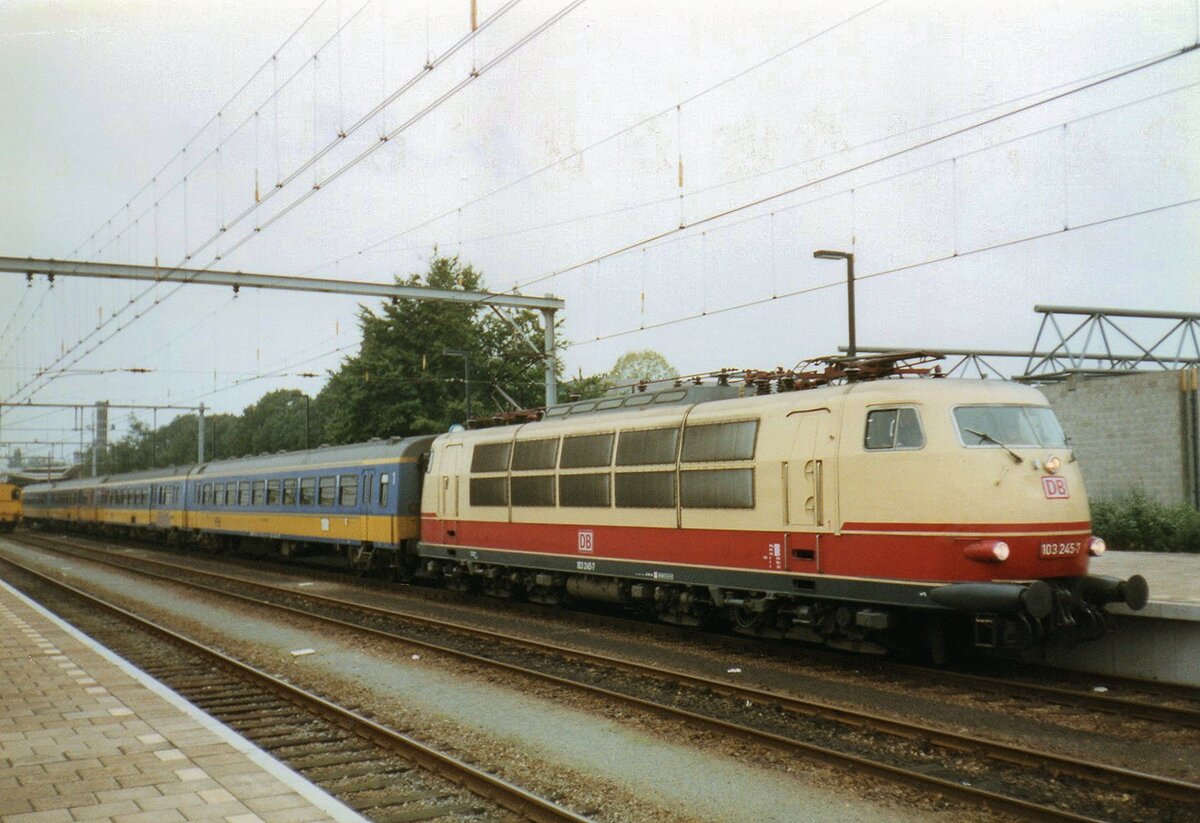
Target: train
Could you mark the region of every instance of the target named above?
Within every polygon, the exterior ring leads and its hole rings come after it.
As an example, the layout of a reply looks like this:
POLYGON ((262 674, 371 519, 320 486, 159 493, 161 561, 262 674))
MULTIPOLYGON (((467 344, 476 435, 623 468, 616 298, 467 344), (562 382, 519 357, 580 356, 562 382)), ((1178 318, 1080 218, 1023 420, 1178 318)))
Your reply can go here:
POLYGON ((21 488, 15 484, 7 483, 0 483, 0 533, 12 532, 20 522, 22 517, 21 488))
POLYGON ((867 653, 911 648, 916 637, 938 658, 950 641, 998 653, 1101 638, 1111 626, 1107 603, 1142 609, 1150 592, 1139 574, 1124 580, 1088 574, 1089 558, 1104 553, 1104 540, 1092 534, 1088 502, 1079 465, 1044 395, 1030 386, 998 381, 924 378, 833 381, 807 389, 763 393, 735 385, 679 385, 554 405, 517 423, 192 465, 153 471, 33 485, 25 490, 25 518, 30 525, 152 536, 212 549, 256 549, 290 555, 332 551, 361 571, 549 604, 598 601, 638 610, 679 625, 719 625, 744 634, 809 641, 867 653))

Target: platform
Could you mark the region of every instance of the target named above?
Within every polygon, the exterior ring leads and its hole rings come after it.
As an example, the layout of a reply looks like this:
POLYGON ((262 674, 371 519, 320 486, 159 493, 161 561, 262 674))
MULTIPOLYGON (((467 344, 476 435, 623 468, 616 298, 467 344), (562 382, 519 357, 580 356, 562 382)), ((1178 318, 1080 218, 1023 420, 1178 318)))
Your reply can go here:
POLYGON ((112 821, 116 823, 181 823, 185 821, 221 821, 225 823, 307 823, 311 821, 360 821, 360 816, 223 725, 196 709, 170 690, 0 581, 0 820, 4 823, 51 823, 81 821, 112 821))
POLYGON ((1045 662, 1064 668, 1097 674, 1146 679, 1200 687, 1200 554, 1111 551, 1089 563, 1089 573, 1124 578, 1139 573, 1148 580, 1151 599, 1144 609, 1134 612, 1122 604, 1109 605, 1107 609, 1114 617, 1115 631, 1101 640, 1081 645, 1073 649, 1057 648, 1045 655, 1045 662))

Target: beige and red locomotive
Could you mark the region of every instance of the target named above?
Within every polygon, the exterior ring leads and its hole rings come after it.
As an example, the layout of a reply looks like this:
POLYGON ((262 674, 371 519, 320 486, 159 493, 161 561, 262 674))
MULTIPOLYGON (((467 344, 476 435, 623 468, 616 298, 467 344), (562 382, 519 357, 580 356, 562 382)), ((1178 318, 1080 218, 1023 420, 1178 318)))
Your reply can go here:
POLYGON ((978 647, 1024 648, 1054 635, 1086 640, 1104 634, 1104 604, 1119 601, 1140 609, 1149 593, 1142 577, 1125 581, 1087 575, 1089 556, 1104 551, 1103 541, 1092 535, 1087 498, 1078 465, 1044 396, 1033 388, 995 381, 887 379, 766 395, 697 402, 704 387, 681 387, 559 406, 535 423, 446 434, 433 442, 422 495, 421 571, 501 595, 518 592, 534 600, 594 599, 642 606, 668 621, 690 624, 722 618, 745 632, 813 640, 860 649, 886 649, 917 630, 937 638, 947 625, 964 628, 978 647))

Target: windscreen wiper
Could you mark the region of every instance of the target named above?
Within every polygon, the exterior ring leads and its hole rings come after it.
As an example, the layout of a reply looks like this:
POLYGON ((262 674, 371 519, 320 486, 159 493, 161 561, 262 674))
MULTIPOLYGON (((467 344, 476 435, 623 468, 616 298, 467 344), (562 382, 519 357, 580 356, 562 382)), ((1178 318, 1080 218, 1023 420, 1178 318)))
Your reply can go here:
POLYGON ((1023 462, 1023 458, 1007 445, 988 433, 964 427, 964 431, 976 435, 982 440, 989 441, 997 445, 1006 450, 1009 455, 1013 458, 1015 463, 1019 464, 1023 462))

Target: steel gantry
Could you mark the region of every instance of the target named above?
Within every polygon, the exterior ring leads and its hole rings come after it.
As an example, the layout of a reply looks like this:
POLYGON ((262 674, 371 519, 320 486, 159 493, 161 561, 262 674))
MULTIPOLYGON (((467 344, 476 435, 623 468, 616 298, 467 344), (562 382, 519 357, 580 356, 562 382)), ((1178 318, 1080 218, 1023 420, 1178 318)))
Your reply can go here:
POLYGON ((555 331, 555 312, 565 307, 564 301, 553 296, 537 297, 516 294, 464 291, 347 280, 336 280, 235 271, 159 267, 47 259, 0 257, 0 271, 51 277, 81 277, 230 287, 237 291, 243 288, 254 288, 397 299, 408 299, 473 304, 484 306, 539 310, 542 314, 544 329, 541 353, 545 367, 545 393, 547 406, 557 402, 557 369, 555 331))
POLYGON ((1011 378, 1020 381, 1046 382, 1063 379, 1075 374, 1094 375, 1119 374, 1146 368, 1169 370, 1200 367, 1200 313, 1154 311, 1038 305, 1033 310, 1043 316, 1038 334, 1031 350, 945 348, 941 347, 859 346, 859 353, 882 354, 920 350, 955 358, 943 372, 948 376, 1005 378, 1017 370, 996 365, 995 360, 1025 360, 1024 371, 1011 378), (1115 319, 1141 321, 1142 328, 1135 329, 1127 322, 1118 323, 1115 319))

